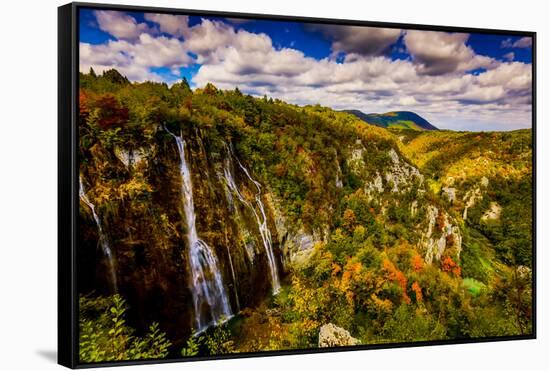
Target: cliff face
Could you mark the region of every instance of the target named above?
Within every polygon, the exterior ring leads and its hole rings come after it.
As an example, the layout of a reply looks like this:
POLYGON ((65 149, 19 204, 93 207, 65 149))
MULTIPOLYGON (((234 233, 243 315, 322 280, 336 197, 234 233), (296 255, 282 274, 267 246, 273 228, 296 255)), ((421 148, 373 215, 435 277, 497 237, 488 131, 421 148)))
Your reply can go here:
MULTIPOLYGON (((153 145, 139 150, 140 156, 130 155, 137 150, 116 148, 111 151, 94 148, 90 163, 83 167, 82 177, 88 198, 99 205, 97 212, 102 221, 102 237, 86 203, 81 203, 80 266, 94 268, 82 272, 79 277, 80 291, 85 292, 95 290, 105 293, 112 291, 113 281, 108 273, 110 258, 115 266, 118 291, 129 300, 130 306, 135 309, 136 317, 145 324, 153 319, 170 322, 179 333, 170 335, 182 338, 189 333, 194 324, 192 320, 196 314, 193 307, 192 278, 188 241, 186 236, 189 232, 182 199, 182 181, 179 169, 179 158, 176 143, 165 131, 158 131, 153 145), (104 238, 108 240, 112 250, 112 259, 96 246, 96 242, 104 238), (102 175, 116 172, 117 182, 109 181, 105 184, 102 175), (109 194, 102 193, 107 187, 109 194)), ((284 275, 279 239, 270 208, 264 205, 266 194, 265 188, 256 181, 228 143, 208 143, 198 132, 180 133, 186 142, 185 155, 190 168, 197 234, 212 250, 219 263, 219 268, 232 312, 236 313, 242 308, 255 306, 273 290, 277 290, 284 275)), ((198 310, 209 312, 210 308, 204 307, 198 310)))

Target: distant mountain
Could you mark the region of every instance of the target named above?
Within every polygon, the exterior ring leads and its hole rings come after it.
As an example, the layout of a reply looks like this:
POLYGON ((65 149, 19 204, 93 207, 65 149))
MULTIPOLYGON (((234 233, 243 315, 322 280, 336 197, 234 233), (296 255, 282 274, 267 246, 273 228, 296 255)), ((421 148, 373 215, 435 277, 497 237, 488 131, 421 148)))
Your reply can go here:
POLYGON ((413 112, 407 111, 398 111, 381 114, 366 114, 358 110, 345 110, 345 112, 349 113, 370 124, 386 128, 409 129, 422 131, 425 130, 440 130, 419 115, 413 112))

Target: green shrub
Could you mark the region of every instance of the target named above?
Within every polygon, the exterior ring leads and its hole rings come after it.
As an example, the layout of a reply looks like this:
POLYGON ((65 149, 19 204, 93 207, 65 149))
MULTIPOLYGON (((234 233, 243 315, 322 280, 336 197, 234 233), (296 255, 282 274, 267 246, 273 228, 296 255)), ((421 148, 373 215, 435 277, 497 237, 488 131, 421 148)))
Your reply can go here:
POLYGON ((127 308, 125 301, 119 294, 108 297, 99 297, 81 296, 79 302, 79 329, 80 333, 79 346, 79 358, 81 362, 88 363, 123 360, 153 359, 163 358, 168 355, 168 350, 171 345, 164 332, 160 331, 158 323, 151 324, 148 332, 142 337, 134 336, 134 330, 126 324, 125 315, 127 308))

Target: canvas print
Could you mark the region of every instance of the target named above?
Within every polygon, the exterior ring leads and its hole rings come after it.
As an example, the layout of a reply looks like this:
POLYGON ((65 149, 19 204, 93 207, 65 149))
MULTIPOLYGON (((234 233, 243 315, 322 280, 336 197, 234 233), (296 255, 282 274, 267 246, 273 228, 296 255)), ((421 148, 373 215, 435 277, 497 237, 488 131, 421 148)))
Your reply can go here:
POLYGON ((83 7, 78 12, 79 62, 78 132, 79 206, 77 225, 78 355, 80 363, 159 359, 175 359, 294 350, 509 337, 533 334, 533 206, 532 37, 515 34, 450 32, 427 30, 100 9, 83 7))

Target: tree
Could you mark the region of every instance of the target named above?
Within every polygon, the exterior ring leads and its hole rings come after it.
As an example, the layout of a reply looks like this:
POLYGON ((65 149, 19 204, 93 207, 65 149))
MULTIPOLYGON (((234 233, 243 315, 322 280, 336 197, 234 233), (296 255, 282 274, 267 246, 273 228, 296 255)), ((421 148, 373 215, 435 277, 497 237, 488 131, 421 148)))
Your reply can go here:
POLYGON ((348 208, 344 211, 342 224, 343 222, 343 227, 350 232, 353 231, 356 222, 356 218, 355 214, 353 210, 348 208))
POLYGON ((94 104, 96 121, 99 127, 103 129, 109 129, 124 126, 128 122, 129 116, 128 108, 122 106, 112 94, 104 94, 97 99, 94 104))

